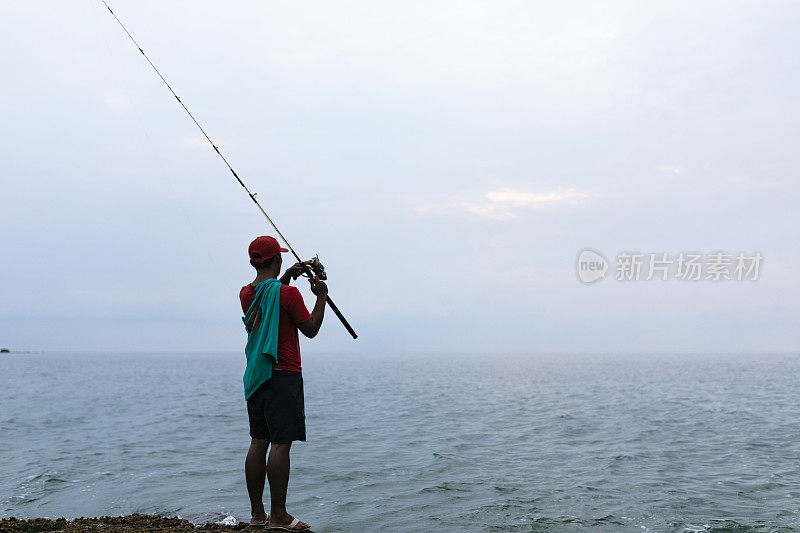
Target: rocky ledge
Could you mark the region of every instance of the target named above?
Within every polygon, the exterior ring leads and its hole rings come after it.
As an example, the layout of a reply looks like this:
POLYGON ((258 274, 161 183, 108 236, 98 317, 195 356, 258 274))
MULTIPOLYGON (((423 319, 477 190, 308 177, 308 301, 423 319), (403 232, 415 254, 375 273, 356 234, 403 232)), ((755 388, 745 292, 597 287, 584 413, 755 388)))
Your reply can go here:
MULTIPOLYGON (((247 530, 252 532, 255 528, 248 528, 246 522, 233 526, 210 523, 200 526, 195 526, 187 520, 148 515, 133 514, 128 516, 89 518, 79 518, 72 520, 61 518, 55 520, 40 518, 22 520, 11 517, 0 520, 0 533, 82 533, 86 532, 113 533, 167 532, 217 532, 247 530)), ((264 531, 263 527, 257 529, 264 531)))

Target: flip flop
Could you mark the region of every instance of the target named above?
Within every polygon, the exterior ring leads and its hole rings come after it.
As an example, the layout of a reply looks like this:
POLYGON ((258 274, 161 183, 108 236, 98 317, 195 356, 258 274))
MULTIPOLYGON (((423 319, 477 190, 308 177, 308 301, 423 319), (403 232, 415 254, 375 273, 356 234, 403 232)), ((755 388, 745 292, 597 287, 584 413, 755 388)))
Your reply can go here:
POLYGON ((298 531, 310 531, 310 526, 302 528, 298 528, 294 527, 301 521, 295 517, 288 526, 266 526, 267 531, 285 531, 289 532, 298 531))
POLYGON ((265 527, 268 523, 269 519, 269 515, 267 515, 266 520, 263 522, 254 523, 252 522, 248 523, 246 527, 253 527, 258 528, 265 527))

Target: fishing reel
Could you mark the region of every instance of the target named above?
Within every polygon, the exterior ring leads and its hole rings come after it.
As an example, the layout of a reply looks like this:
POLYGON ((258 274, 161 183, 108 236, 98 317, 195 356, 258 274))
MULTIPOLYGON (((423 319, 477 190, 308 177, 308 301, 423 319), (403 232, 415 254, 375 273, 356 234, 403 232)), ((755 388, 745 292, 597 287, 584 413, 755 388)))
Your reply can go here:
POLYGON ((304 262, 304 264, 307 268, 304 269, 303 275, 309 279, 313 279, 313 275, 321 280, 327 280, 327 276, 325 270, 325 268, 320 261, 317 254, 308 261, 304 262))

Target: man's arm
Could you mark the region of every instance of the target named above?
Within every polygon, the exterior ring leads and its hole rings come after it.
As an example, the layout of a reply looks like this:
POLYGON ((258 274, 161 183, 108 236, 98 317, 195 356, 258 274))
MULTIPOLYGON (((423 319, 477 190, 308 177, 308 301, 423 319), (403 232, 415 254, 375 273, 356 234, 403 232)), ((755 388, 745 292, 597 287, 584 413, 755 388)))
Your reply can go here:
POLYGON ((311 290, 316 296, 316 302, 311 313, 311 318, 301 323, 297 324, 298 329, 308 338, 314 338, 320 330, 323 320, 328 290, 327 285, 316 276, 311 285, 311 290))

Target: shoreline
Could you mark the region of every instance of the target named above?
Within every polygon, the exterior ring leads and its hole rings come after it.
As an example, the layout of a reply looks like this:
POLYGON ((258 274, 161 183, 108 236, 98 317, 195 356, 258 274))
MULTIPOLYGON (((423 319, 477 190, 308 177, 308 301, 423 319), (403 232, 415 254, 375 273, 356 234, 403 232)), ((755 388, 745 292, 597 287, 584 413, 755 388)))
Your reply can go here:
POLYGON ((42 518, 20 519, 13 517, 0 519, 0 533, 22 533, 55 532, 74 533, 92 532, 115 533, 164 532, 189 532, 204 531, 227 532, 238 531, 248 529, 248 525, 245 521, 235 525, 224 525, 211 522, 198 526, 194 525, 186 519, 153 515, 144 515, 135 513, 127 516, 106 516, 91 518, 79 518, 68 520, 64 518, 52 519, 42 518))

